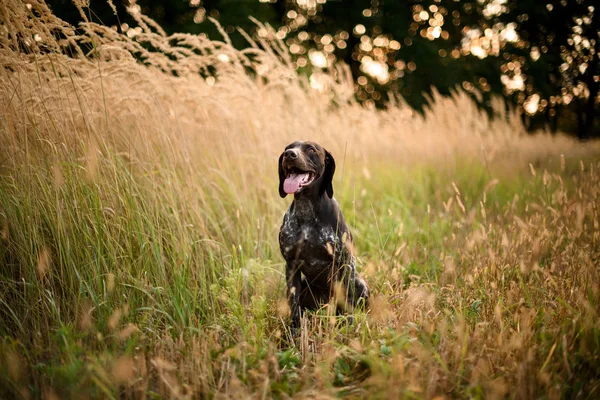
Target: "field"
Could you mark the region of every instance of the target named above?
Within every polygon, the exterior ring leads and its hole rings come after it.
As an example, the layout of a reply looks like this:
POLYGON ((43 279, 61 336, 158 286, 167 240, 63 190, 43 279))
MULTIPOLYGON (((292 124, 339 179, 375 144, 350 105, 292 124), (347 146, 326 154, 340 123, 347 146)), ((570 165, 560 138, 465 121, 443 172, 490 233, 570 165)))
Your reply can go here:
POLYGON ((101 25, 86 23, 76 30, 54 17, 44 4, 8 1, 0 18, 7 29, 0 37, 0 301, 0 398, 433 398, 595 398, 600 396, 600 146, 559 135, 526 133, 516 112, 495 99, 496 118, 492 119, 460 90, 448 99, 435 94, 424 114, 415 113, 397 98, 385 111, 364 107, 352 100, 352 85, 344 68, 307 78, 296 74, 282 45, 269 37, 239 52, 227 43, 183 34, 168 38, 152 22, 140 16, 137 41, 101 25), (370 310, 356 312, 353 324, 326 307, 303 318, 302 335, 295 340, 289 336, 283 262, 276 239, 289 200, 278 196, 276 162, 285 145, 296 139, 316 140, 336 157, 335 191, 354 236, 358 268, 373 290, 370 310))

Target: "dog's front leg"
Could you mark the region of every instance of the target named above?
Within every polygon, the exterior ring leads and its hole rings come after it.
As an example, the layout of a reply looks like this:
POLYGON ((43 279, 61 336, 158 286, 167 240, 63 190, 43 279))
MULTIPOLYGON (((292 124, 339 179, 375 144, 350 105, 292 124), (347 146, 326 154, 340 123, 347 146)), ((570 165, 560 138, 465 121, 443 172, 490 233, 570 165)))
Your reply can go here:
POLYGON ((344 246, 342 249, 340 256, 340 265, 337 270, 336 280, 342 283, 345 293, 346 306, 351 309, 356 305, 356 293, 355 282, 357 276, 355 266, 355 259, 348 248, 344 246))
MULTIPOLYGON (((342 271, 341 277, 339 278, 345 290, 346 311, 353 311, 356 304, 356 292, 354 283, 356 280, 356 272, 354 264, 354 260, 351 260, 351 264, 344 265, 341 269, 342 271)), ((349 318, 352 319, 352 317, 349 318)))
POLYGON ((291 312, 291 327, 292 335, 296 336, 300 327, 300 305, 301 275, 300 271, 296 267, 295 263, 291 262, 286 262, 286 276, 287 286, 288 302, 291 312))

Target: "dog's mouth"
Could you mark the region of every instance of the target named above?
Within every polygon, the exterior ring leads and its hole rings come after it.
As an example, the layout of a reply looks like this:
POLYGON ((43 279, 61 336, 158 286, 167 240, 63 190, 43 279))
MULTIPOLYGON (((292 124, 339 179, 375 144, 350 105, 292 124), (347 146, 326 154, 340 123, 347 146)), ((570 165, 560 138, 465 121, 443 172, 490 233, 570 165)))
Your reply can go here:
POLYGON ((284 191, 288 194, 293 194, 298 193, 305 187, 311 184, 315 178, 315 174, 311 171, 302 171, 297 168, 293 167, 288 167, 286 170, 286 176, 283 187, 284 187, 284 191))

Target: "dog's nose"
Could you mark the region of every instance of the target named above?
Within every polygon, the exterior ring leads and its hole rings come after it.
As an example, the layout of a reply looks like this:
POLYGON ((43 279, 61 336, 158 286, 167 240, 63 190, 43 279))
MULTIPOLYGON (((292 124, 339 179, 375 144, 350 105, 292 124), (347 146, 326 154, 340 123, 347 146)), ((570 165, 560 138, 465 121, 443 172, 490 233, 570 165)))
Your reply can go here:
POLYGON ((289 159, 294 159, 298 158, 298 154, 296 150, 292 149, 289 149, 284 152, 284 156, 289 159))

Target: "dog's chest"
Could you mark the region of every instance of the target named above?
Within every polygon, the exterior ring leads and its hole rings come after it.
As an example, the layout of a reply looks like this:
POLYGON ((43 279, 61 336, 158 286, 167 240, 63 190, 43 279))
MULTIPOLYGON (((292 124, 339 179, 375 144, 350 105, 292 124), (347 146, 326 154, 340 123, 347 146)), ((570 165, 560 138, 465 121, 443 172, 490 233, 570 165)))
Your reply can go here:
POLYGON ((293 261, 298 263, 303 270, 307 268, 322 268, 332 263, 335 253, 339 246, 339 240, 332 227, 320 224, 317 219, 300 220, 295 218, 288 212, 284 218, 284 221, 280 231, 280 247, 282 254, 287 261, 293 261))

